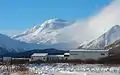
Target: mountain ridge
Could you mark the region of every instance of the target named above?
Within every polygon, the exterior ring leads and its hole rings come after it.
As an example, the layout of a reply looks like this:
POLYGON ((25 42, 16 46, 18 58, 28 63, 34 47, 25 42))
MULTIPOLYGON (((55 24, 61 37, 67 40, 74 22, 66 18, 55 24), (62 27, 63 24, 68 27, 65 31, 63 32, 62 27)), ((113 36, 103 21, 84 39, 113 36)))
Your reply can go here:
POLYGON ((63 39, 63 37, 60 31, 62 30, 60 29, 62 29, 69 26, 73 24, 75 22, 71 22, 70 20, 70 22, 66 20, 64 20, 57 18, 53 18, 55 19, 50 19, 46 21, 45 21, 41 24, 36 25, 29 29, 23 32, 22 34, 14 36, 13 38, 12 36, 13 39, 22 41, 27 43, 31 43, 44 44, 49 44, 47 45, 52 44, 67 43, 63 41, 61 43, 61 39, 63 39))
POLYGON ((96 39, 93 40, 82 46, 81 48, 95 49, 103 49, 108 45, 114 43, 115 41, 120 39, 120 33, 119 35, 120 31, 120 25, 116 25, 114 26, 102 35, 96 39))
POLYGON ((0 35, 0 47, 2 47, 4 49, 8 50, 8 52, 18 52, 30 50, 35 49, 46 49, 50 48, 61 49, 68 50, 73 49, 77 49, 78 46, 81 46, 78 48, 91 49, 104 49, 105 47, 106 46, 114 42, 115 41, 120 39, 120 26, 118 25, 113 26, 112 28, 105 33, 99 37, 91 41, 86 43, 78 42, 79 41, 78 37, 76 40, 75 38, 82 35, 77 32, 74 32, 78 34, 71 33, 74 31, 70 30, 69 30, 69 26, 71 26, 70 28, 75 27, 71 25, 75 23, 74 22, 70 22, 66 20, 58 19, 60 18, 54 18, 56 19, 51 19, 44 22, 42 23, 44 24, 38 24, 29 29, 25 31, 19 35, 14 36, 11 38, 5 35, 1 34, 0 35), (77 40, 77 45, 76 43, 77 40))

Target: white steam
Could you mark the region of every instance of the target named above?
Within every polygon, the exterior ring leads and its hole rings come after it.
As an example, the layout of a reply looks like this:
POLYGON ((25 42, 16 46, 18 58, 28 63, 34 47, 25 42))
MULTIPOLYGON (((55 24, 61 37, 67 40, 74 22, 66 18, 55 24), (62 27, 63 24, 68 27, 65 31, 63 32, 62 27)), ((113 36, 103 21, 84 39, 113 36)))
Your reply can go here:
MULTIPOLYGON (((75 42, 75 40, 78 45, 80 45, 80 43, 87 42, 92 40, 98 37, 104 33, 113 26, 116 25, 120 25, 120 0, 114 0, 113 2, 106 7, 104 8, 98 13, 94 16, 89 17, 87 20, 82 21, 80 20, 81 21, 76 21, 76 23, 75 23, 72 25, 71 25, 68 27, 61 30, 61 34, 65 34, 61 37, 58 37, 61 39, 62 38, 63 41, 73 41, 75 42), (64 36, 64 40, 63 38, 64 36)), ((75 45, 77 44, 75 44, 73 44, 75 45)))

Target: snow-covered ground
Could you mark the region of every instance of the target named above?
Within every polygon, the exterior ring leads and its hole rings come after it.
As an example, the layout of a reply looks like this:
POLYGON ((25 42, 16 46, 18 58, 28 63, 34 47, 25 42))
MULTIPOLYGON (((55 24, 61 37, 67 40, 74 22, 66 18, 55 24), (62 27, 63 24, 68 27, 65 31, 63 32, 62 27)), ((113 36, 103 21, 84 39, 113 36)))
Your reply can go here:
MULTIPOLYGON (((61 63, 58 63, 54 64, 31 64, 24 67, 28 69, 28 70, 21 71, 19 70, 15 71, 9 70, 5 70, 8 69, 2 65, 1 67, 0 65, 0 75, 120 75, 120 67, 119 65, 115 65, 109 66, 111 65, 107 66, 109 65, 92 64, 76 64, 72 65, 74 64, 61 63)), ((14 67, 17 67, 13 65, 12 68, 13 70, 17 69, 14 67)), ((19 66, 21 65, 17 66, 18 68, 22 66, 19 66)), ((8 68, 10 69, 10 67, 8 68)))
POLYGON ((118 67, 112 66, 105 66, 97 64, 95 65, 90 64, 88 65, 82 65, 84 64, 78 65, 68 64, 62 63, 64 64, 60 63, 57 63, 59 64, 47 64, 35 65, 31 65, 29 66, 30 72, 35 73, 32 75, 120 75, 120 67, 116 66, 118 67))

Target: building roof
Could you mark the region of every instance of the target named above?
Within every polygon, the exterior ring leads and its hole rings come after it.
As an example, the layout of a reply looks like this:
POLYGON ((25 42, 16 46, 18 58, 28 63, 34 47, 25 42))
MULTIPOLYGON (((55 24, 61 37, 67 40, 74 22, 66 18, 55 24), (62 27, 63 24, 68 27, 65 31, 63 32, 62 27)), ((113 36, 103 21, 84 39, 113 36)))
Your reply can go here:
POLYGON ((106 52, 110 50, 108 50, 102 49, 104 50, 100 49, 102 50, 98 49, 75 49, 73 50, 69 50, 72 51, 79 51, 83 52, 87 51, 86 52, 90 51, 93 52, 91 51, 96 52, 106 52))
POLYGON ((70 55, 70 53, 64 53, 64 55, 70 55))
POLYGON ((64 57, 64 55, 48 55, 51 57, 64 57))
POLYGON ((30 56, 47 56, 49 54, 47 53, 34 53, 30 56))
POLYGON ((64 55, 55 55, 58 57, 64 57, 64 55))

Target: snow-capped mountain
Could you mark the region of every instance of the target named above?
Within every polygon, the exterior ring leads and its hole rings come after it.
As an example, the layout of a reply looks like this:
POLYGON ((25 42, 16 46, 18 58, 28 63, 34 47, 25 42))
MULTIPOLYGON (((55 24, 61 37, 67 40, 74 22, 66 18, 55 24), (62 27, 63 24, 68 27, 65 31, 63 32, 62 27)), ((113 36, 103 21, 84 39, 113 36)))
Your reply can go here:
POLYGON ((31 28, 18 35, 16 35, 11 38, 7 36, 0 34, 0 47, 7 49, 9 51, 18 51, 16 52, 22 51, 36 49, 45 49, 49 48, 64 49, 69 49, 76 48, 81 44, 80 46, 81 46, 80 48, 97 49, 102 49, 106 46, 113 43, 115 41, 120 39, 120 26, 118 25, 114 26, 107 32, 103 34, 103 35, 96 39, 86 44, 81 42, 85 42, 80 40, 82 40, 86 37, 81 37, 84 35, 88 35, 86 34, 79 34, 79 33, 82 29, 82 33, 85 32, 86 32, 86 27, 80 28, 79 24, 73 24, 76 22, 71 22, 57 18, 56 18, 45 21, 43 24, 38 24, 31 28))
POLYGON ((93 49, 103 49, 108 45, 113 43, 117 40, 120 40, 120 26, 118 25, 113 26, 110 30, 109 30, 98 38, 88 43, 83 45, 82 48, 93 49))
POLYGON ((51 19, 46 21, 42 24, 38 24, 33 27, 29 29, 28 29, 22 33, 21 34, 10 37, 1 34, 0 39, 0 43, 1 47, 5 48, 6 49, 10 52, 13 51, 18 51, 16 52, 29 50, 36 49, 44 49, 51 48, 60 49, 64 49, 69 50, 67 49, 74 48, 70 45, 74 43, 70 43, 71 40, 72 39, 69 39, 70 41, 66 40, 69 38, 64 37, 67 35, 62 33, 61 34, 61 29, 65 29, 64 28, 69 26, 75 22, 68 22, 68 21, 57 18, 53 18, 55 19, 51 19))
MULTIPOLYGON (((87 44, 81 43, 85 41, 81 41, 81 40, 86 37, 81 37, 84 35, 88 35, 86 34, 79 34, 80 30, 81 30, 83 31, 81 32, 86 32, 86 27, 85 29, 84 24, 82 29, 80 28, 79 24, 75 24, 74 26, 75 21, 73 22, 69 22, 71 21, 64 20, 57 18, 52 18, 54 19, 50 19, 42 23, 43 24, 38 24, 31 28, 18 35, 14 36, 13 39, 23 41, 21 42, 25 42, 29 44, 35 44, 41 46, 43 48, 49 48, 64 49, 68 48, 66 49, 76 48, 79 44, 83 45, 81 46, 82 48, 95 49, 104 49, 104 47, 114 42, 115 41, 120 39, 120 26, 118 25, 114 26, 107 32, 103 34, 103 35, 96 39, 92 41, 87 43, 87 44)), ((86 40, 85 38, 84 40, 86 40)))
POLYGON ((0 47, 9 52, 18 52, 27 50, 32 49, 36 48, 34 47, 38 48, 40 47, 34 44, 30 44, 23 42, 11 39, 11 38, 5 35, 1 34, 0 35, 0 47))
POLYGON ((60 39, 59 41, 58 36, 63 36, 60 34, 60 30, 71 25, 73 22, 68 22, 68 21, 57 18, 52 18, 54 19, 50 19, 46 21, 42 24, 38 24, 33 27, 32 28, 27 30, 21 34, 19 35, 14 36, 13 38, 17 40, 23 41, 29 43, 46 44, 51 44, 66 43, 64 42, 60 42, 60 39))
POLYGON ((5 35, 1 34, 0 35, 0 51, 1 53, 0 54, 4 52, 19 52, 26 51, 34 49, 44 49, 53 48, 60 49, 64 48, 63 49, 68 48, 70 47, 64 44, 66 43, 54 44, 45 45, 47 44, 41 44, 27 43, 17 40, 15 40, 5 35))

